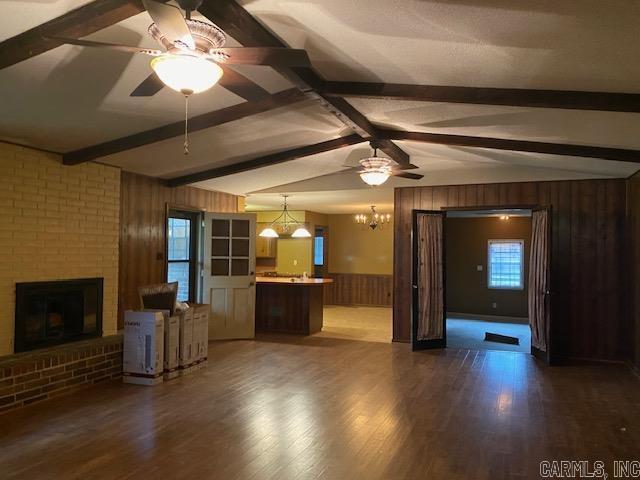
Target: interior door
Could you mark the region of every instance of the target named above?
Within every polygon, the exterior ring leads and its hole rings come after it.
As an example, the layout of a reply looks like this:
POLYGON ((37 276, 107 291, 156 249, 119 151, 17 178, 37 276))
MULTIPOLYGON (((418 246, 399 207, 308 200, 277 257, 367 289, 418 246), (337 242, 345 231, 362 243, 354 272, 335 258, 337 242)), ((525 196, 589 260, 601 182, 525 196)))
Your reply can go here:
POLYGON ((445 243, 445 231, 444 226, 445 212, 441 211, 413 210, 412 244, 413 258, 413 276, 412 331, 412 350, 439 348, 446 348, 445 243))
POLYGON ((531 354, 547 363, 551 364, 551 324, 552 318, 551 277, 550 273, 551 265, 551 211, 547 208, 537 208, 532 210, 532 226, 528 294, 528 301, 529 321, 531 329, 531 354))
POLYGON ((256 218, 255 214, 230 214, 206 213, 204 225, 203 288, 203 301, 210 305, 209 326, 209 339, 253 338, 255 331, 255 261, 256 218))

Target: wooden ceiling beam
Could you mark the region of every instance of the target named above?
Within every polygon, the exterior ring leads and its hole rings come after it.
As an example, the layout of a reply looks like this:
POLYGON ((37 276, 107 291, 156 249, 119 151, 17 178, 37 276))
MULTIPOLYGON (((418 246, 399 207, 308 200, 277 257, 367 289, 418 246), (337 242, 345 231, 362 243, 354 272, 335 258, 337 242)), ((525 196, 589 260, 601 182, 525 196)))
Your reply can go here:
MULTIPOLYGON (((184 134, 184 121, 179 121, 160 127, 102 143, 63 154, 63 164, 68 165, 75 165, 109 155, 182 135, 184 134)), ((289 89, 269 96, 256 102, 246 102, 189 118, 189 131, 193 132, 209 128, 299 102, 307 98, 297 89, 289 89)))
POLYGON ((429 133, 423 132, 413 132, 393 130, 378 130, 380 137, 392 140, 402 140, 445 145, 473 147, 524 152, 569 156, 584 157, 635 163, 640 163, 640 150, 636 150, 568 144, 563 144, 484 137, 429 133))
POLYGON ((4 41, 0 43, 0 70, 60 46, 62 42, 44 37, 51 36, 58 36, 76 38, 80 38, 113 25, 142 12, 144 8, 140 0, 96 0, 89 3, 4 41))
POLYGON ((167 186, 174 187, 189 184, 253 170, 294 160, 300 158, 325 152, 360 143, 366 140, 356 134, 351 135, 307 146, 300 147, 289 150, 266 155, 249 160, 225 166, 208 169, 203 171, 174 178, 167 181, 167 186))
POLYGON ((319 90, 322 95, 330 97, 346 97, 453 103, 512 106, 525 107, 570 109, 640 113, 640 94, 578 91, 521 89, 420 85, 355 82, 325 81, 319 90))
MULTIPOLYGON (((259 22, 234 0, 205 0, 198 11, 221 28, 228 34, 244 46, 283 47, 289 46, 259 22)), ((363 115, 347 101, 341 98, 322 95, 323 86, 325 82, 319 74, 311 68, 300 67, 287 69, 281 68, 277 70, 310 98, 316 100, 324 108, 365 140, 377 140, 376 133, 376 127, 363 115)), ((409 156, 399 147, 387 139, 380 139, 379 144, 380 149, 391 158, 400 164, 409 164, 409 156)))

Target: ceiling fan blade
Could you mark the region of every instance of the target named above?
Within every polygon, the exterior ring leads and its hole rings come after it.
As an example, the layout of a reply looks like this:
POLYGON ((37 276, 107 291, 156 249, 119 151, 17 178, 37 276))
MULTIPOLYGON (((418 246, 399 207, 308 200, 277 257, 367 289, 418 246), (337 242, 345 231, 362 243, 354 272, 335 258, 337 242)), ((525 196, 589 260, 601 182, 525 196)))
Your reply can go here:
POLYGON ((220 48, 212 49, 210 53, 215 61, 221 63, 233 64, 262 65, 280 67, 301 67, 310 66, 310 61, 306 51, 301 49, 295 49, 280 47, 232 47, 228 48, 220 48))
POLYGON ((393 172, 392 175, 398 177, 416 180, 422 179, 425 175, 416 174, 408 172, 393 172))
POLYGON ((103 48, 113 50, 130 53, 142 53, 154 56, 164 53, 161 50, 132 46, 85 40, 53 36, 48 36, 47 38, 67 44, 82 46, 103 48))
POLYGON ((419 168, 419 167, 410 163, 406 164, 399 164, 394 167, 395 170, 410 170, 419 168))
POLYGON ((248 101, 259 101, 271 95, 270 93, 241 74, 230 68, 223 65, 220 65, 224 72, 218 83, 221 86, 233 93, 243 98, 248 101))
POLYGON ((179 42, 185 45, 190 49, 195 49, 195 43, 188 26, 180 10, 176 7, 152 0, 142 0, 143 5, 162 34, 173 43, 179 42))
POLYGON ((144 80, 131 92, 130 96, 135 97, 149 97, 154 95, 160 91, 165 85, 154 72, 151 74, 144 80))

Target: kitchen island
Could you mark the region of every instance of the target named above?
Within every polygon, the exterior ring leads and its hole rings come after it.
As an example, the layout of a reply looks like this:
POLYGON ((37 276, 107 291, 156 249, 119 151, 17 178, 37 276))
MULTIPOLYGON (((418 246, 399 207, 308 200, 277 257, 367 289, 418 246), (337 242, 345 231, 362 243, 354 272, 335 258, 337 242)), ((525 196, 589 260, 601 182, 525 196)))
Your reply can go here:
POLYGON ((332 279, 312 278, 305 279, 293 277, 256 277, 256 321, 255 328, 257 332, 272 332, 308 335, 321 331, 323 323, 323 286, 334 281, 332 279))

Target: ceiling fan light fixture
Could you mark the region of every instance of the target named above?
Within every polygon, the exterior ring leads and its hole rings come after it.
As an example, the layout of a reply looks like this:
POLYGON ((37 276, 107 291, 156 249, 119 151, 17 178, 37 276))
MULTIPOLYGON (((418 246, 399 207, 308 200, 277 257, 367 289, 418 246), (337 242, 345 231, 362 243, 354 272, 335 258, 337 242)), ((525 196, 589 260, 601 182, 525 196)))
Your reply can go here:
POLYGON ((262 230, 259 235, 260 237, 273 238, 278 238, 279 234, 272 228, 269 227, 262 230))
POLYGON ((165 54, 154 58, 151 62, 151 67, 163 83, 172 89, 187 95, 203 92, 211 88, 219 81, 223 74, 222 69, 216 64, 205 59, 193 55, 169 54, 165 54))
POLYGON ((375 156, 361 160, 360 163, 363 168, 359 173, 362 180, 370 186, 379 186, 386 182, 391 174, 391 161, 387 158, 375 156))
POLYGON ((291 237, 294 238, 307 238, 311 237, 311 236, 310 232, 305 228, 303 227, 299 227, 292 233, 291 237))
POLYGON ((360 172, 360 176, 362 180, 366 183, 371 186, 377 186, 381 185, 386 182, 390 175, 390 171, 381 170, 375 169, 377 170, 368 170, 360 172))

